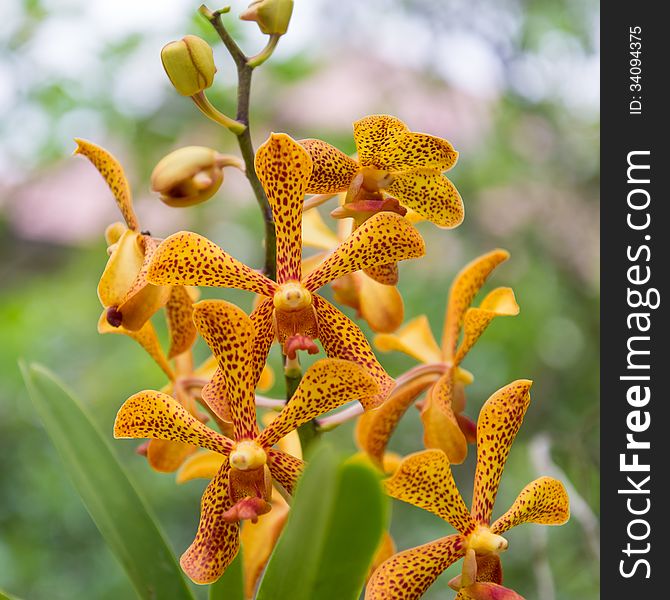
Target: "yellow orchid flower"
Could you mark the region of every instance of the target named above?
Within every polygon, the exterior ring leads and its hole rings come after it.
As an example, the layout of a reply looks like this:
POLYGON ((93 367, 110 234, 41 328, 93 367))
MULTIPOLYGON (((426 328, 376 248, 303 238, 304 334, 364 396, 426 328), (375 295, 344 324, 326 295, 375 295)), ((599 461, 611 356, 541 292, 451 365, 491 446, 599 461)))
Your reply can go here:
POLYGON ((150 317, 169 301, 171 287, 151 284, 147 280, 147 269, 152 255, 159 243, 146 232, 142 232, 133 207, 131 190, 123 169, 118 160, 106 150, 87 140, 75 139, 77 146, 74 154, 82 154, 93 164, 105 180, 113 194, 128 228, 114 227, 115 243, 98 286, 98 294, 105 311, 108 322, 115 327, 123 325, 126 329, 134 331, 140 330, 150 317))
POLYGON ((513 441, 519 429, 530 401, 531 380, 518 380, 502 388, 492 395, 482 408, 477 425, 477 460, 474 484, 472 510, 468 510, 455 484, 447 455, 442 450, 427 450, 406 457, 393 476, 385 482, 386 490, 391 496, 433 513, 451 524, 459 533, 395 554, 375 571, 366 588, 366 600, 417 600, 444 570, 460 558, 464 558, 463 573, 449 584, 460 592, 457 600, 473 599, 478 600, 498 598, 505 600, 522 599, 519 595, 501 586, 502 576, 499 554, 508 548, 508 541, 501 535, 513 527, 525 523, 556 525, 564 524, 569 518, 569 499, 562 483, 549 477, 541 477, 527 485, 507 512, 491 524, 492 512, 504 466, 513 441))
POLYGON ((256 343, 253 349, 264 360, 274 339, 280 343, 285 355, 292 357, 301 349, 313 353, 319 352, 313 340, 319 339, 328 357, 356 361, 376 377, 380 385, 379 403, 383 400, 394 383, 376 359, 363 333, 352 321, 315 292, 324 285, 347 274, 391 260, 396 261, 423 256, 426 245, 412 225, 394 213, 378 213, 354 232, 316 269, 303 278, 301 271, 302 248, 301 237, 302 207, 305 191, 312 169, 312 161, 304 148, 285 134, 273 134, 257 151, 255 165, 271 206, 276 227, 277 267, 277 282, 273 281, 235 259, 209 240, 192 232, 180 232, 169 237, 160 245, 153 257, 148 274, 149 280, 158 285, 189 285, 231 287, 250 291, 265 297, 251 315, 256 331, 256 343))
MULTIPOLYGON (((357 311, 359 317, 363 318, 375 333, 391 333, 400 327, 404 318, 404 305, 402 297, 395 285, 386 285, 378 282, 363 271, 350 273, 331 282, 335 299, 340 303, 351 307, 357 311)), ((346 239, 350 226, 347 221, 340 221, 336 234, 327 226, 317 210, 309 210, 303 213, 302 233, 304 246, 318 248, 321 252, 303 261, 303 272, 308 273, 317 268, 320 263, 346 239)))
POLYGON ((291 494, 303 467, 302 460, 272 447, 287 434, 312 419, 349 401, 358 400, 368 409, 371 404, 370 399, 379 394, 379 386, 363 367, 349 361, 326 359, 317 362, 306 371, 295 394, 271 424, 260 433, 257 425, 253 386, 256 380, 253 347, 257 345, 254 323, 245 313, 233 305, 221 300, 200 302, 194 306, 194 320, 199 331, 217 358, 226 397, 224 402, 210 404, 210 408, 222 418, 226 417, 222 410, 229 412, 232 423, 232 439, 212 430, 195 418, 170 396, 157 391, 145 390, 129 398, 120 409, 115 422, 114 435, 118 438, 145 438, 173 440, 211 450, 227 458, 206 489, 202 498, 200 524, 194 541, 181 558, 182 568, 195 583, 210 583, 218 579, 236 555, 239 548, 239 520, 257 518, 271 509, 270 500, 273 480, 291 494))
POLYGON ((409 322, 395 334, 382 334, 375 337, 375 346, 382 351, 399 350, 424 363, 398 379, 394 389, 383 406, 373 413, 361 415, 356 432, 359 445, 379 464, 392 434, 400 419, 412 403, 424 392, 428 392, 421 408, 425 447, 443 449, 452 464, 460 464, 466 458, 468 441, 474 441, 475 425, 469 418, 462 414, 465 404, 465 384, 472 382, 472 375, 460 367, 461 362, 495 316, 518 315, 519 309, 511 288, 496 288, 487 295, 477 308, 470 307, 472 301, 492 271, 510 256, 507 251, 498 249, 479 257, 467 265, 456 277, 449 292, 442 343, 440 347, 431 333, 427 317, 421 316, 409 322), (459 345, 461 330, 463 334, 459 345))

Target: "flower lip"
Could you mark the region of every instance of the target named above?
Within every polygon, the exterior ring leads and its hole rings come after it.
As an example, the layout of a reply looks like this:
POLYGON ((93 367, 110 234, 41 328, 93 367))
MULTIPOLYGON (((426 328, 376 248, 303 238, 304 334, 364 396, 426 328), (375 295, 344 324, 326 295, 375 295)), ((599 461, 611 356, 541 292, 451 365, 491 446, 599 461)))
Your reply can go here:
POLYGON ((241 471, 250 471, 264 466, 267 461, 267 455, 264 449, 255 440, 243 440, 237 444, 235 448, 230 452, 229 459, 231 467, 241 471))
POLYGON ((312 305, 312 295, 300 282, 290 281, 279 286, 273 297, 273 302, 276 309, 292 312, 303 310, 312 305))
POLYGON ((472 549, 478 554, 486 554, 497 553, 508 549, 508 541, 502 536, 492 533, 488 527, 484 526, 478 526, 474 532, 469 536, 468 543, 468 548, 472 549))

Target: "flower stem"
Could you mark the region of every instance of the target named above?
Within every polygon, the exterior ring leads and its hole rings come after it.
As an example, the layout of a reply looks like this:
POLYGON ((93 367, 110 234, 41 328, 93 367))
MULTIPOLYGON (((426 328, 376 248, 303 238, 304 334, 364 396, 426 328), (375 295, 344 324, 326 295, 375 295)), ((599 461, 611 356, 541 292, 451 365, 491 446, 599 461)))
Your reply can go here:
POLYGON ((251 57, 247 61, 248 65, 254 68, 260 65, 268 59, 269 59, 274 51, 281 36, 276 34, 272 34, 269 39, 268 42, 263 50, 257 54, 251 57))

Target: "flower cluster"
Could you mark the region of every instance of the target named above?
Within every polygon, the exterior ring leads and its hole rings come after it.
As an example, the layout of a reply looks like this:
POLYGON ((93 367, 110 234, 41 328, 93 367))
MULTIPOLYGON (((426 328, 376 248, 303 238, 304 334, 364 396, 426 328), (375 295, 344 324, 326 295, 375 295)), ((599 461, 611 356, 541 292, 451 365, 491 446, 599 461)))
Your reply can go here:
MULTIPOLYGON (((350 418, 357 418, 356 443, 388 477, 384 484, 388 495, 432 512, 454 527, 457 533, 397 554, 389 534, 384 537, 367 585, 366 599, 417 599, 450 564, 463 557, 463 573, 450 582, 460 599, 521 598, 503 585, 499 554, 508 548, 502 533, 521 523, 561 524, 568 519, 568 498, 561 483, 545 476, 529 484, 506 513, 491 524, 492 512, 505 461, 530 401, 530 380, 517 380, 493 394, 481 409, 476 425, 465 413, 465 387, 474 377, 460 365, 494 317, 519 313, 513 290, 502 286, 489 292, 477 307, 470 306, 488 277, 509 253, 497 249, 475 259, 456 277, 449 293, 441 344, 436 343, 425 315, 404 323, 404 306, 399 289, 398 262, 423 257, 427 247, 414 224, 425 219, 440 227, 455 228, 464 218, 461 196, 444 173, 455 165, 458 154, 447 140, 411 130, 399 119, 385 115, 371 115, 353 123, 357 157, 353 159, 321 139, 295 140, 285 133, 273 134, 249 157, 248 121, 221 116, 203 95, 217 72, 209 47, 199 38, 189 36, 163 49, 163 63, 173 84, 208 116, 241 138, 241 159, 196 146, 177 150, 159 162, 152 178, 153 189, 168 206, 183 207, 206 201, 219 191, 225 167, 241 168, 263 193, 256 197, 266 209, 266 263, 261 271, 245 264, 214 242, 194 232, 180 231, 161 241, 140 228, 122 166, 107 150, 80 139, 76 151, 89 159, 108 183, 126 223, 111 224, 106 233, 110 256, 97 288, 103 310, 98 326, 100 333, 121 333, 139 342, 168 378, 164 389, 139 391, 121 405, 114 427, 114 437, 150 440, 137 449, 157 471, 176 472, 179 483, 199 477, 210 479, 201 501, 200 521, 194 541, 181 557, 182 569, 197 584, 216 582, 244 545, 246 595, 250 598, 285 521, 293 492, 304 468, 300 435, 308 426, 317 435, 350 418), (408 407, 420 399, 424 450, 400 459, 387 452, 390 437, 408 407), (352 306, 377 334, 373 342, 380 351, 402 350, 422 363, 393 379, 377 358, 363 330, 335 305, 352 306), (467 510, 452 475, 450 466, 464 461, 469 443, 476 443, 477 458, 472 510, 467 510), (272 387, 273 375, 266 362, 273 342, 281 347, 287 386, 286 400, 267 398, 257 393, 272 387), (197 300, 205 287, 234 288, 257 295, 251 314, 224 300, 197 300), (316 207, 339 193, 340 203, 330 214, 339 221, 334 233, 316 207), (161 313, 166 317, 170 344, 165 354, 150 319, 161 313), (199 336, 212 354, 199 368, 194 365, 193 346, 199 336), (302 372, 299 358, 323 352, 324 356, 302 372), (330 283, 336 305, 322 295, 330 283), (317 247, 320 253, 306 257, 306 247, 317 247)), ((264 52, 238 65, 241 74, 265 61, 288 25, 292 2, 255 1, 242 18, 256 21, 270 40, 264 52)))

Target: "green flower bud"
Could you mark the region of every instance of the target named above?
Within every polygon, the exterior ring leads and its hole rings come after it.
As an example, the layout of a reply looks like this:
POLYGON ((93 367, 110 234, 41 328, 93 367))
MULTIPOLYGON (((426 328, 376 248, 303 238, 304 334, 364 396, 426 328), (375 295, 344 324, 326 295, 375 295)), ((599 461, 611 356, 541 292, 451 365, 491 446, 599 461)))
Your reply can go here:
POLYGON ((282 35, 286 33, 292 13, 293 7, 293 0, 255 0, 249 6, 240 16, 240 19, 250 21, 256 21, 262 33, 269 35, 282 35))
POLYGON ((206 41, 197 36, 187 35, 181 40, 168 43, 161 51, 161 58, 164 68, 174 87, 181 95, 192 96, 208 88, 212 85, 216 69, 213 57, 213 50, 206 41))
POLYGON ((241 161, 236 157, 220 154, 213 149, 197 146, 188 146, 177 150, 164 157, 154 168, 151 178, 151 184, 152 190, 158 192, 162 201, 169 206, 178 207, 191 206, 206 201, 216 193, 223 181, 223 167, 228 166, 235 166, 239 168, 243 168, 241 161))

